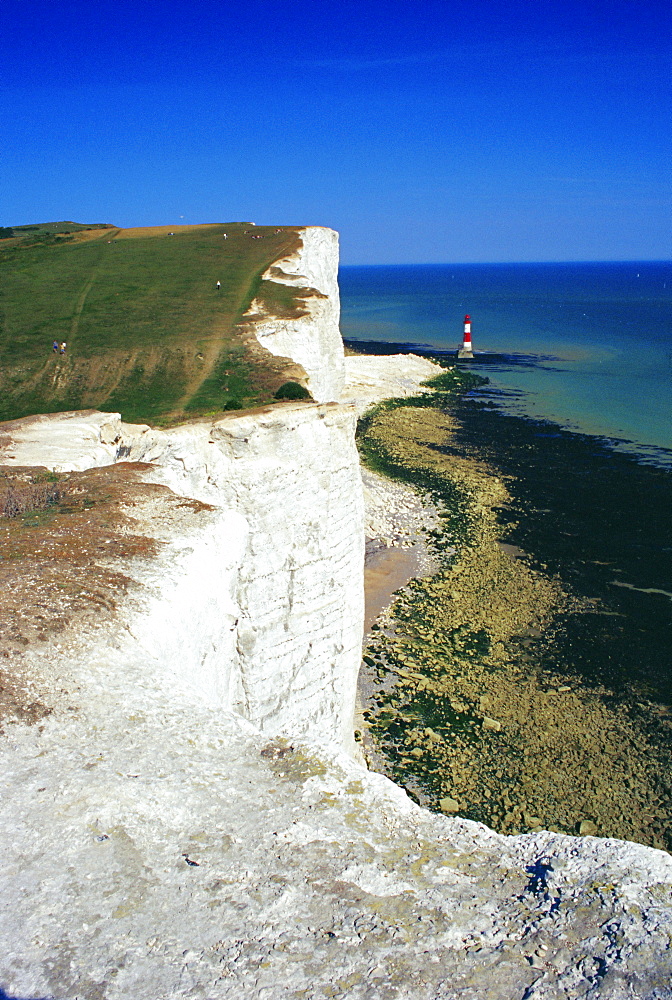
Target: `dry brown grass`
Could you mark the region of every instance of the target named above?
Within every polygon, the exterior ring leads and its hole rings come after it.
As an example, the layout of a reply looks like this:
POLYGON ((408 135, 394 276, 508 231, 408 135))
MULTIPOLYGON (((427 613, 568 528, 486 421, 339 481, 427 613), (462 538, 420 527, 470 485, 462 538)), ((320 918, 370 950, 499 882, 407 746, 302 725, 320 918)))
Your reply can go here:
POLYGON ((177 497, 164 487, 141 481, 146 466, 138 463, 122 463, 113 466, 51 477, 44 469, 0 467, 0 498, 14 495, 28 497, 34 489, 44 487, 58 492, 60 499, 37 505, 11 517, 0 517, 0 726, 9 719, 34 723, 50 711, 48 695, 29 666, 51 640, 63 641, 88 623, 96 624, 112 615, 132 584, 127 570, 129 561, 154 557, 162 543, 144 532, 132 515, 133 509, 152 502, 160 518, 178 507, 190 506, 196 512, 209 509, 201 503, 177 497))

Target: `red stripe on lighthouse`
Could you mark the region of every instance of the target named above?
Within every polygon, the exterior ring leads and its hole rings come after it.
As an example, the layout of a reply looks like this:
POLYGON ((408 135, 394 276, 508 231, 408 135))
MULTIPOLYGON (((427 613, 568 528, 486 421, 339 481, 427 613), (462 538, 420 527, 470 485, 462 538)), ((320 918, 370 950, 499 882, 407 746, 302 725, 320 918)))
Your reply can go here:
POLYGON ((464 322, 463 349, 467 350, 471 350, 471 327, 470 316, 466 314, 464 322))

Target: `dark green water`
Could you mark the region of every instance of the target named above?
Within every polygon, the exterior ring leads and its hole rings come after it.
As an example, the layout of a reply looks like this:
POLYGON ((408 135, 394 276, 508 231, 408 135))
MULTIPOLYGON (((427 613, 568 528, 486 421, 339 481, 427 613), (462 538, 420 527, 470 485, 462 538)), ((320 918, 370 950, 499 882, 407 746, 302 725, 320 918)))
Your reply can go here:
POLYGON ((480 401, 465 397, 455 406, 462 426, 449 448, 460 454, 484 457, 505 477, 513 498, 512 507, 500 513, 506 541, 533 555, 551 574, 558 574, 572 592, 611 608, 614 616, 576 612, 562 624, 556 645, 567 668, 634 700, 646 698, 672 705, 672 471, 642 463, 592 436, 571 432, 551 423, 508 416, 480 401))

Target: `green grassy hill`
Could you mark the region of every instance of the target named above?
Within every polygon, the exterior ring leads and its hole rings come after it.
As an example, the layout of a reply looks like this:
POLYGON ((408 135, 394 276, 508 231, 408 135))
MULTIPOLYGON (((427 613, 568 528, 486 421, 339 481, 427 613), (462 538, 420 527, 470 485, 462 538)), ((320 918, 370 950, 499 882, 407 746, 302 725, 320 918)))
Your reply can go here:
MULTIPOLYGON (((299 248, 298 228, 257 227, 244 223, 120 230, 107 224, 90 225, 65 222, 0 229, 0 421, 32 414, 87 408, 121 411, 124 420, 164 424, 232 409, 242 409, 270 403, 279 387, 296 376, 296 367, 271 356, 238 324, 260 287, 262 273, 274 262, 299 248), (52 351, 52 341, 68 343, 65 355, 52 351)), ((298 289, 289 302, 287 286, 264 280, 261 294, 266 307, 280 315, 301 315, 304 289, 298 289)))

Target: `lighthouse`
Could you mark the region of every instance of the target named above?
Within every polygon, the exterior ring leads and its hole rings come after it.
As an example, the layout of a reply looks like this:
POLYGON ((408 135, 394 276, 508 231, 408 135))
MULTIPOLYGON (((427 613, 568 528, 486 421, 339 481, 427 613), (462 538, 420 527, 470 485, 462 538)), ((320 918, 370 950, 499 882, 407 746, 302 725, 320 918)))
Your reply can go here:
POLYGON ((457 350, 457 359, 472 359, 474 355, 473 356, 471 337, 471 325, 470 316, 466 315, 464 319, 463 342, 461 348, 457 350))

